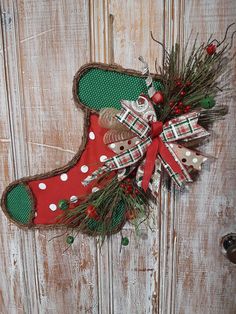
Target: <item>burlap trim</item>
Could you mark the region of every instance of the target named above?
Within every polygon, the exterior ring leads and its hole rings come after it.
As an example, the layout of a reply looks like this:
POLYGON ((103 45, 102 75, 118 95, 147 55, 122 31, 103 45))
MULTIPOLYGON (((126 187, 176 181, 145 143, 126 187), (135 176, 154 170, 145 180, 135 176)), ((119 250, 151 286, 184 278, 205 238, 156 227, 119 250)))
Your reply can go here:
MULTIPOLYGON (((78 83, 81 77, 89 70, 94 68, 123 73, 133 76, 143 76, 141 72, 130 69, 126 69, 120 66, 115 64, 93 63, 89 63, 82 66, 75 75, 73 81, 73 86, 72 90, 74 102, 77 108, 81 109, 83 111, 84 115, 83 133, 82 140, 79 150, 68 164, 43 174, 39 174, 32 176, 24 177, 13 182, 8 185, 4 191, 1 200, 1 206, 3 211, 8 219, 19 227, 24 229, 35 228, 43 228, 47 229, 54 228, 63 228, 67 226, 54 224, 48 225, 37 225, 33 224, 33 220, 35 216, 36 200, 31 190, 27 184, 30 181, 34 180, 43 179, 54 176, 59 175, 67 171, 75 165, 76 165, 81 155, 85 148, 87 142, 88 134, 88 130, 90 122, 90 113, 98 113, 97 111, 87 108, 80 100, 77 94, 77 89, 78 83), (30 222, 27 225, 16 222, 9 214, 7 210, 6 203, 6 196, 9 191, 14 188, 18 184, 24 184, 29 193, 33 206, 30 222)), ((111 234, 117 232, 121 229, 125 222, 118 226, 114 232, 109 233, 111 234)), ((94 231, 89 232, 83 231, 83 233, 96 236, 97 235, 94 231)), ((157 75, 152 74, 154 79, 159 79, 161 78, 157 75)))

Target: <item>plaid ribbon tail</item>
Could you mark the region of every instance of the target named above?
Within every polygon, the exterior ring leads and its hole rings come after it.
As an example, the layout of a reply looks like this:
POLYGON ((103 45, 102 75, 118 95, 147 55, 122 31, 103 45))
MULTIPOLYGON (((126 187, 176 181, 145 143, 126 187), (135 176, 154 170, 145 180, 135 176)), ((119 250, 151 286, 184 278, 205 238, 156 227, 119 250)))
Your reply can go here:
POLYGON ((206 130, 197 123, 198 122, 199 112, 190 112, 192 113, 185 114, 173 119, 166 122, 163 127, 163 131, 161 135, 163 142, 174 142, 180 140, 188 141, 196 138, 200 138, 206 136, 210 135, 209 134, 206 130))
POLYGON ((104 164, 112 170, 117 170, 131 166, 138 162, 139 160, 143 158, 146 152, 147 148, 152 142, 151 138, 149 136, 147 139, 138 143, 138 144, 131 148, 109 159, 104 164))
POLYGON ((85 180, 81 183, 85 186, 86 186, 96 179, 102 174, 106 172, 110 172, 110 171, 122 169, 133 165, 143 158, 146 152, 147 148, 151 143, 152 142, 151 138, 147 138, 147 139, 137 144, 137 145, 130 149, 126 150, 126 151, 111 158, 106 161, 103 166, 98 169, 92 173, 92 174, 85 178, 85 180))

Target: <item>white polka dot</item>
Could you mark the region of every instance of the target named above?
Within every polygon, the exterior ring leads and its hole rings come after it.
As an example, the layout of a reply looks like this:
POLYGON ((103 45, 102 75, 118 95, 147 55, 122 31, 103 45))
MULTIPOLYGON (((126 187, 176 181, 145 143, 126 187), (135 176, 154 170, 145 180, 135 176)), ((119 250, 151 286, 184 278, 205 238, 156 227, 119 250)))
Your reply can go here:
POLYGON ((185 155, 188 156, 192 155, 191 154, 191 152, 190 151, 186 151, 185 155))
POLYGON ((100 155, 100 160, 101 162, 105 162, 107 160, 107 156, 103 155, 101 157, 100 155))
POLYGON ((37 212, 36 213, 35 211, 34 216, 37 217, 37 212))
POLYGON ((93 187, 92 189, 92 193, 96 192, 100 189, 97 187, 93 187))
POLYGON ((110 148, 115 148, 116 146, 113 142, 111 145, 110 143, 110 148))
POLYGON ((73 196, 70 197, 70 202, 75 203, 78 201, 78 197, 73 195, 73 196))
POLYGON ((89 132, 89 137, 92 141, 93 140, 95 139, 95 135, 94 132, 90 131, 92 132, 89 132))
POLYGON ((174 147, 173 144, 170 144, 170 147, 173 148, 174 147))
POLYGON ((87 173, 88 171, 88 166, 84 165, 81 167, 81 172, 83 173, 87 173))
POLYGON ((44 190, 46 189, 46 184, 44 183, 39 183, 38 187, 39 185, 39 189, 44 190))
POLYGON ((58 207, 54 204, 50 204, 49 206, 50 210, 55 211, 57 208, 58 207))
POLYGON ((197 158, 193 158, 192 162, 195 163, 199 162, 198 161, 198 159, 197 158))
POLYGON ((68 175, 66 173, 62 173, 64 174, 61 174, 60 179, 63 181, 67 181, 68 177, 68 175))

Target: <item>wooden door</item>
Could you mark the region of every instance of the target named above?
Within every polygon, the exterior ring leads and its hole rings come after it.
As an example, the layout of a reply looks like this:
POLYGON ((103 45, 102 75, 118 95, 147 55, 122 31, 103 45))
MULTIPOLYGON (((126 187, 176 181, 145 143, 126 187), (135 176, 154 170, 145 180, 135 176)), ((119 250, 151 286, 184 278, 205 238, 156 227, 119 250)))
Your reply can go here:
MULTIPOLYGON (((9 222, 1 212, 0 223, 0 313, 7 314, 23 313, 32 314, 96 313, 133 314, 149 313, 204 314, 236 314, 236 268, 222 255, 220 241, 223 235, 236 230, 236 167, 235 160, 236 152, 235 61, 232 65, 233 75, 231 82, 232 94, 228 99, 219 96, 218 102, 228 103, 230 112, 224 121, 215 123, 210 141, 201 148, 218 159, 205 166, 198 180, 185 193, 162 191, 157 206, 153 208, 152 230, 143 228, 139 239, 135 238, 133 229, 128 225, 123 232, 130 237, 130 245, 120 252, 120 235, 115 235, 100 248, 95 239, 81 235, 71 249, 62 254, 65 248, 64 237, 48 242, 62 230, 43 230, 29 231, 21 230, 9 222)), ((52 0, 0 0, 1 21, 0 44, 0 154, 1 191, 10 181, 23 176, 44 172, 67 163, 78 149, 81 141, 83 115, 73 104, 71 91, 73 75, 81 65, 89 61, 114 62, 126 67, 140 70, 139 55, 145 56, 154 72, 154 60, 161 61, 161 49, 151 40, 150 31, 168 46, 178 40, 183 46, 191 31, 195 34, 199 31, 199 40, 205 40, 212 32, 221 39, 227 25, 235 21, 236 11, 236 0, 214 1, 210 0, 52 0)))

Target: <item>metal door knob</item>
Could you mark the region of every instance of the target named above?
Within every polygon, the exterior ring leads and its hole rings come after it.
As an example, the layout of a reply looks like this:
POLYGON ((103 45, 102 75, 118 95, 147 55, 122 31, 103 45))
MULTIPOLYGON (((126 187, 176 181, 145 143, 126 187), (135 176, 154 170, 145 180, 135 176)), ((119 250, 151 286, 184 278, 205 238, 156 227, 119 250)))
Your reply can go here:
POLYGON ((235 264, 236 264, 236 234, 232 233, 223 237, 222 241, 222 245, 225 252, 225 256, 227 257, 229 261, 235 264))

